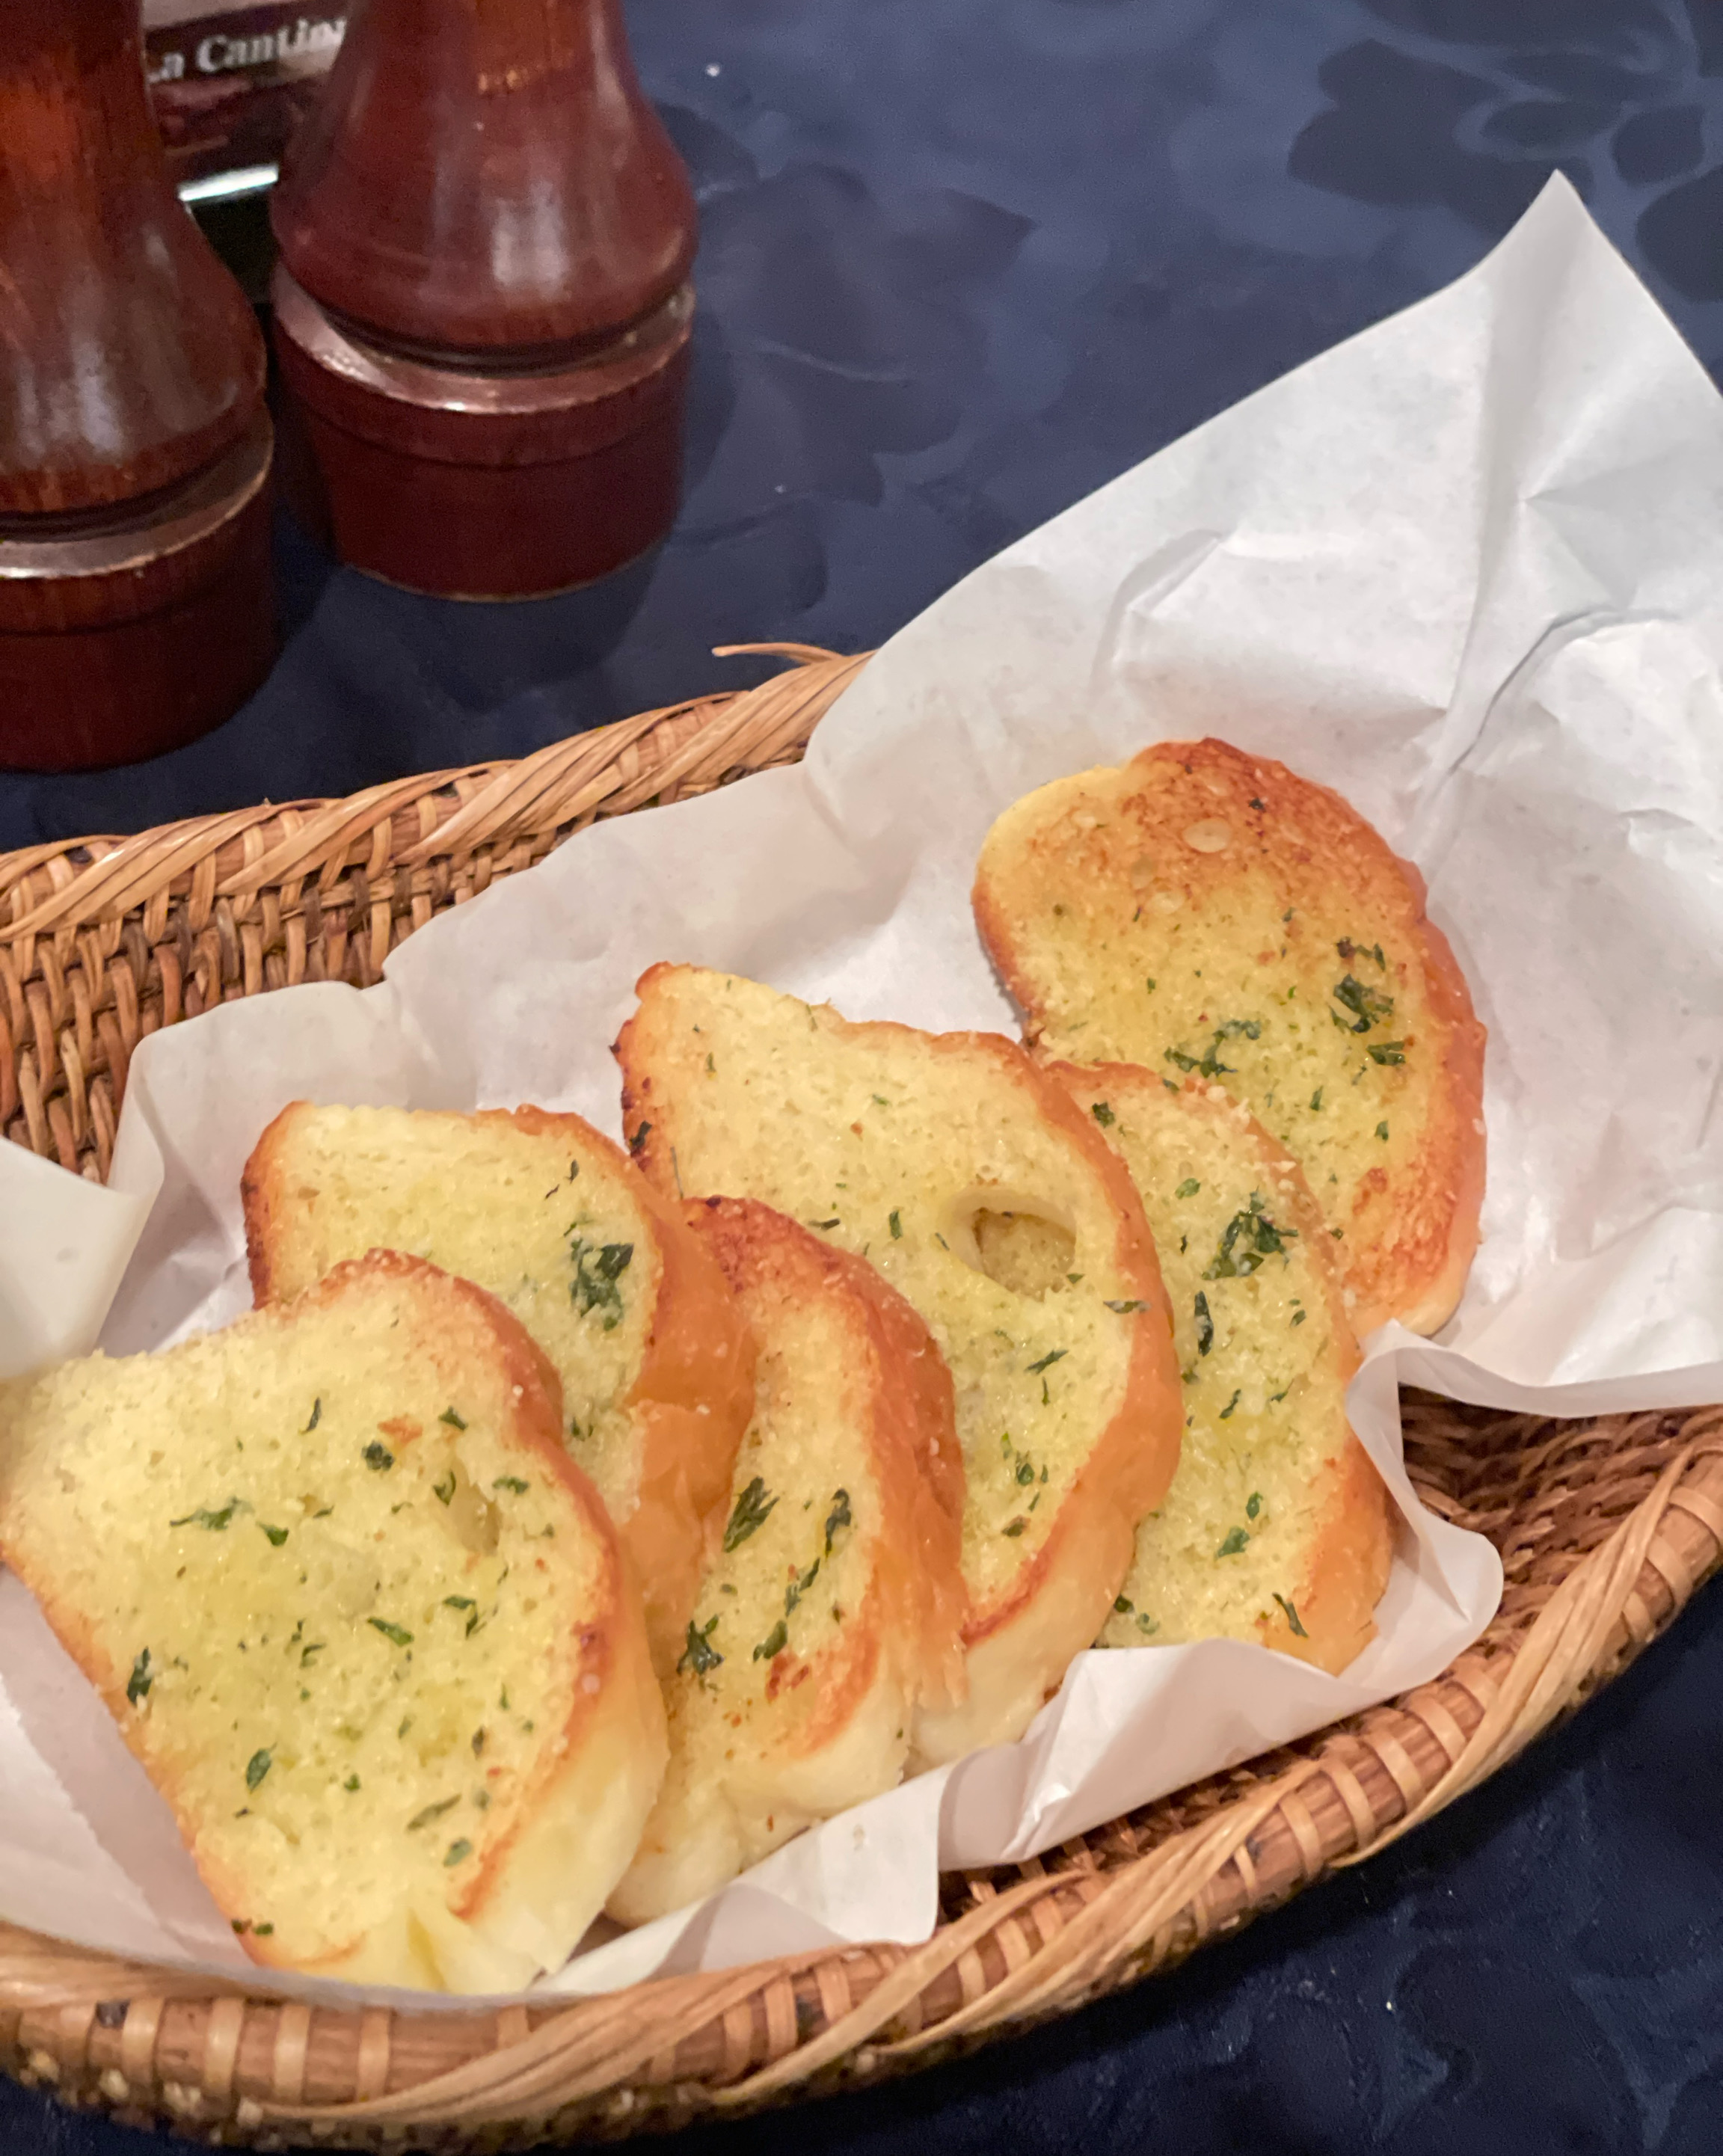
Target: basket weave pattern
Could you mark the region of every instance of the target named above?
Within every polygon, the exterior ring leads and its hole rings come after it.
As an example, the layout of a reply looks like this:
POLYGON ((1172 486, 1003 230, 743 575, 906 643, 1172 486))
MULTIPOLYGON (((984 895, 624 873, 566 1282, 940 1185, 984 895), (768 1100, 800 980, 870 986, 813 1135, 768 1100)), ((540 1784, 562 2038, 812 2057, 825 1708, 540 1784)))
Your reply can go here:
MULTIPOLYGON (((818 1950, 721 1973, 656 1980, 609 1998, 422 2014, 316 2008, 79 1950, 0 1924, 0 2066, 75 2101, 233 2144, 504 2149, 552 2136, 609 2138, 915 2066, 1132 1983, 1286 1899, 1333 1866, 1359 1861, 1482 1780, 1613 1675, 1671 1620, 1723 1557, 1723 1408, 1561 1423, 1407 1399, 1408 1469, 1430 1507, 1496 1543, 1508 1577, 1503 1607, 1479 1643, 1431 1685, 1016 1866, 943 1879, 940 1928, 924 1946, 818 1950)), ((685 796, 799 756, 814 725, 863 662, 782 645, 797 669, 756 690, 648 714, 520 761, 391 783, 343 801, 235 812, 142 834, 0 856, 0 1127, 10 1139, 98 1180, 106 1173, 131 1053, 146 1034, 223 1001, 313 978, 374 983, 390 948, 437 912, 540 859, 586 821, 685 796)))

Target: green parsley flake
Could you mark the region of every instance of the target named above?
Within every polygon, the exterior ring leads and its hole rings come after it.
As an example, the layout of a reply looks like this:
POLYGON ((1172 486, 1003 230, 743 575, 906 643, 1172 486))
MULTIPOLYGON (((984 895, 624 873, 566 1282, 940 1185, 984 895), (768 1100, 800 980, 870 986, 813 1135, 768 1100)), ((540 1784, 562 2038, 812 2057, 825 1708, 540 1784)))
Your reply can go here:
POLYGON ((1112 1127, 1116 1120, 1109 1103, 1103 1101, 1095 1101, 1091 1107, 1091 1114, 1097 1123, 1105 1128, 1112 1127))
POLYGON ((503 1476, 494 1479, 492 1488, 504 1490, 515 1495, 525 1494, 530 1486, 527 1481, 516 1476, 503 1476))
POLYGON ((1141 1312, 1150 1306, 1142 1299, 1105 1300, 1104 1306, 1110 1312, 1119 1314, 1132 1314, 1141 1312))
POLYGON ((1342 1028, 1357 1034, 1367 1033, 1375 1024, 1391 1020, 1394 1007, 1392 999, 1366 986, 1349 973, 1331 992, 1335 1000, 1352 1015, 1346 1020, 1336 1014, 1336 1023, 1342 1028))
POLYGON ((1220 1411, 1218 1419, 1230 1419, 1242 1395, 1242 1389, 1235 1390, 1226 1407, 1220 1411))
POLYGON ((1258 1270, 1269 1255, 1284 1255, 1285 1241, 1297 1237, 1296 1229, 1277 1226, 1268 1216, 1261 1194, 1253 1192, 1248 1209, 1237 1213, 1225 1229, 1216 1255, 1202 1275, 1206 1280, 1248 1276, 1258 1270))
POLYGON ((1042 1374, 1055 1363, 1066 1356, 1069 1351, 1062 1348, 1050 1352, 1038 1360, 1027 1366, 1027 1374, 1042 1374))
POLYGON ((1214 1329, 1206 1293, 1198 1291, 1194 1298, 1194 1313, 1196 1323, 1196 1332, 1199 1356, 1206 1357, 1213 1348, 1214 1329))
POLYGON ((288 1538, 290 1531, 285 1527, 275 1527, 259 1522, 259 1527, 272 1546, 277 1548, 281 1547, 288 1538))
POLYGON ((452 1868, 469 1858, 473 1854, 473 1845, 469 1840, 462 1837, 451 1843, 442 1861, 445 1868, 452 1868))
POLYGON ((1235 1019, 1226 1021, 1215 1030, 1211 1044, 1200 1058, 1182 1049, 1170 1049, 1164 1053, 1178 1068, 1210 1080, 1233 1073, 1234 1068, 1219 1061, 1219 1050, 1223 1041, 1241 1037, 1254 1041, 1261 1036, 1261 1022, 1254 1019, 1235 1019))
POLYGON ((469 1425, 451 1405, 445 1409, 437 1419, 443 1424, 458 1430, 464 1430, 469 1425))
POLYGON ((1273 1598, 1279 1605, 1286 1616, 1290 1631, 1297 1637, 1308 1638, 1308 1635, 1300 1620, 1294 1603, 1275 1591, 1273 1598))
POLYGON ((1182 1199, 1195 1195, 1201 1190, 1200 1182, 1193 1178, 1187 1178, 1178 1185, 1174 1194, 1177 1198, 1182 1199))
MULTIPOLYGON (((624 1312, 619 1286, 620 1276, 629 1267, 633 1253, 633 1243, 593 1245, 577 1235, 570 1235, 570 1253, 576 1271, 570 1293, 582 1316, 597 1311, 602 1312, 602 1330, 612 1331, 621 1322, 624 1312)), ((643 1124, 634 1144, 650 1126, 643 1124)))
POLYGON ((755 1661, 772 1660, 786 1648, 787 1635, 787 1622, 781 1618, 772 1628, 765 1639, 755 1646, 752 1652, 752 1658, 755 1661))
POLYGON ((1386 962, 1380 943, 1367 947, 1357 945, 1351 938, 1342 937, 1336 944, 1337 953, 1344 963, 1350 965, 1355 958, 1360 956, 1372 957, 1379 970, 1386 971, 1386 962))
POLYGON ((778 1501, 775 1495, 769 1495, 762 1478, 755 1476, 737 1497, 723 1536, 722 1547, 726 1553, 733 1553, 762 1526, 778 1501))
POLYGON ((1244 1528, 1236 1526, 1230 1529, 1216 1553, 1217 1559, 1242 1553, 1251 1537, 1244 1528))
POLYGON ((1368 1045, 1367 1051, 1372 1060, 1380 1065, 1401 1065, 1405 1062, 1404 1050, 1406 1045, 1404 1040, 1368 1045))
POLYGON ((394 1464, 394 1455, 382 1442, 373 1441, 365 1446, 362 1455, 366 1465, 375 1471, 387 1471, 394 1464))
POLYGON ((459 1801, 459 1796, 456 1795, 428 1804, 408 1823, 407 1831, 411 1832, 418 1830, 453 1809, 459 1801))
POLYGON ((153 1683, 156 1673, 151 1667, 151 1651, 146 1645, 136 1657, 126 1687, 126 1697, 129 1703, 135 1707, 147 1695, 153 1683))
POLYGON ((176 1527, 193 1523, 210 1531, 223 1531, 228 1527, 237 1512, 249 1511, 251 1507, 236 1497, 230 1497, 226 1506, 218 1510, 200 1508, 193 1512, 170 1521, 170 1527, 176 1527))
POLYGON ((255 1791, 269 1771, 273 1757, 273 1751, 272 1748, 259 1749, 253 1754, 247 1764, 244 1773, 245 1784, 249 1791, 255 1791))
POLYGON ((372 1628, 377 1630, 397 1646, 403 1649, 413 1644, 413 1635, 411 1631, 392 1621, 372 1616, 367 1620, 372 1628))
POLYGON ((454 1470, 451 1468, 433 1485, 433 1493, 439 1502, 446 1507, 450 1503, 456 1487, 456 1476, 454 1470))
POLYGON ((700 1679, 723 1662, 724 1656, 708 1644, 719 1619, 715 1614, 701 1629, 690 1619, 687 1629, 685 1650, 677 1665, 679 1672, 691 1673, 700 1679))

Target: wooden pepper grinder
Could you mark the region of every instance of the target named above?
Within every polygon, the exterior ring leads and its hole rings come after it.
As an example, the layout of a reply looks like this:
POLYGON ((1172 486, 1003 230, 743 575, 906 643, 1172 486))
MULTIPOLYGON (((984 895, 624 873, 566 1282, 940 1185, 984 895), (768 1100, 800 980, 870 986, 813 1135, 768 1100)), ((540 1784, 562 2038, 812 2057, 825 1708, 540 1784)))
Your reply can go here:
POLYGON ((265 348, 250 307, 177 198, 146 99, 137 0, 0 0, 0 767, 61 771, 131 761, 188 741, 224 719, 263 678, 274 649, 267 495, 273 437, 264 404, 265 348))
POLYGON ((292 144, 272 209, 281 256, 273 290, 276 346, 298 425, 283 468, 290 500, 345 562, 405 587, 459 598, 526 597, 590 582, 623 565, 660 539, 674 519, 679 486, 681 409, 688 364, 696 215, 685 171, 633 73, 618 0, 360 0, 323 96, 292 144))

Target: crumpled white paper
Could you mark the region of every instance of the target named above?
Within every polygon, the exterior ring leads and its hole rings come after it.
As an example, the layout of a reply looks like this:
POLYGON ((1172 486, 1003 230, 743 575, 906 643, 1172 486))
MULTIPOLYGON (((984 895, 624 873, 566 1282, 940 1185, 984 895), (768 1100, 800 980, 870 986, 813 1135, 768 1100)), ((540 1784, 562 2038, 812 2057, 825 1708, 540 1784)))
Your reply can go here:
MULTIPOLYGON (((974 933, 967 899, 976 852, 992 818, 1029 787, 1159 739, 1211 731, 1338 788, 1419 865, 1491 1032, 1485 1088, 1490 1160, 1482 1246, 1464 1303, 1438 1344, 1379 1333, 1351 1394, 1354 1421, 1407 1517, 1376 1642, 1341 1680, 1236 1642, 1083 1656, 1026 1738, 914 1782, 801 1838, 704 1906, 587 1950, 544 1989, 577 1992, 838 1940, 918 1939, 933 1927, 937 1866, 1014 1859, 1436 1674, 1489 1620, 1500 1589, 1495 1552, 1418 1507, 1400 1467, 1397 1383, 1554 1414, 1700 1404, 1723 1395, 1723 402, 1668 322, 1558 178, 1494 254, 1457 284, 1274 384, 1007 551, 892 639, 822 726, 806 762, 695 802, 603 824, 412 938, 371 993, 313 986, 230 1005, 147 1041, 136 1055, 107 1193, 0 1146, 0 1369, 101 1343, 127 1352, 225 1321, 247 1306, 237 1182, 256 1134, 288 1100, 572 1107, 615 1131, 618 1082, 608 1050, 649 962, 687 959, 745 973, 861 1018, 892 1016, 932 1028, 1013 1025, 974 933)), ((231 1970, 244 1965, 141 1774, 16 1581, 0 1580, 0 1914, 92 1945, 231 1970)))

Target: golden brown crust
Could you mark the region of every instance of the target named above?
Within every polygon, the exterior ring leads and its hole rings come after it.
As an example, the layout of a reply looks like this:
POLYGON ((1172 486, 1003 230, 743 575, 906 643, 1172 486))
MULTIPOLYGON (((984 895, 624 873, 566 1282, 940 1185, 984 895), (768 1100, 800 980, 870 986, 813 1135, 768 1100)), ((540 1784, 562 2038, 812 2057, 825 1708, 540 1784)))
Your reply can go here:
POLYGON ((648 1630, 660 1677, 674 1666, 704 1570, 723 1530, 736 1451, 752 1413, 755 1379, 755 1342, 721 1272, 673 1205, 629 1168, 660 1236, 660 1286, 640 1372, 623 1403, 641 1435, 637 1511, 623 1528, 623 1539, 644 1593, 648 1630))
MULTIPOLYGON (((550 1138, 609 1168, 650 1218, 659 1259, 659 1282, 640 1369, 620 1406, 630 1417, 639 1448, 636 1509, 621 1526, 623 1541, 644 1595, 648 1630, 660 1676, 674 1666, 701 1574, 723 1521, 736 1451, 751 1412, 753 1393, 753 1345, 724 1280, 670 1203, 635 1168, 624 1151, 577 1116, 525 1106, 447 1117, 478 1125, 508 1123, 531 1138, 550 1138)), ((269 1299, 272 1228, 287 1205, 279 1162, 291 1122, 309 1104, 296 1101, 282 1111, 261 1136, 243 1173, 242 1194, 253 1294, 259 1306, 269 1299)))
POLYGON ((1283 1622, 1262 1620, 1258 1628, 1264 1645, 1338 1676, 1377 1635, 1376 1609, 1387 1584, 1393 1553, 1395 1515, 1384 1484, 1355 1436, 1346 1446, 1327 1514, 1312 1546, 1310 1565, 1295 1601, 1307 1637, 1291 1635, 1283 1622))
POLYGON ((1487 1171, 1482 1093, 1486 1029, 1475 1018, 1467 984, 1445 934, 1423 913, 1426 886, 1412 864, 1398 861, 1416 893, 1424 954, 1426 987, 1432 1009, 1449 1029, 1443 1059, 1444 1082, 1438 1092, 1438 1116, 1433 1120, 1426 1152, 1428 1186, 1447 1195, 1446 1217, 1433 1204, 1422 1237, 1407 1243, 1404 1255, 1366 1275, 1365 1300, 1422 1335, 1432 1335, 1445 1323, 1459 1301, 1475 1252, 1487 1171))
MULTIPOLYGON (((1092 778, 1129 822, 1129 833, 1095 832, 1087 858, 1059 871, 1115 885, 1176 856, 1179 896, 1198 912, 1226 895, 1241 853, 1268 868, 1291 905, 1308 891, 1354 902, 1360 919, 1393 916, 1422 965, 1431 1024, 1441 1033, 1440 1080, 1415 1168, 1390 1188, 1379 1169, 1358 1188, 1346 1233, 1347 1274, 1357 1329, 1366 1332, 1390 1317, 1428 1334, 1452 1315, 1475 1250, 1485 1172, 1481 1099, 1485 1033, 1449 942, 1427 916, 1423 880, 1341 796, 1274 762, 1208 739, 1151 745, 1123 768, 1084 773, 1043 792, 1065 794, 1092 778), (1206 822, 1224 826, 1244 842, 1210 852, 1171 842, 1206 822), (1146 783, 1133 791, 1124 782, 1135 773, 1146 783)), ((1025 1036, 1033 1046, 1051 1019, 1048 988, 1027 949, 1022 911, 1013 903, 1008 855, 1014 847, 1044 873, 1054 851, 1049 834, 1033 829, 1033 793, 998 819, 978 865, 972 900, 979 931, 1003 982, 1025 1015, 1025 1036)))
POLYGON ((895 1478, 900 1493, 886 1553, 889 1563, 903 1573, 903 1592, 918 1594, 922 1609, 923 1697, 960 1701, 967 1686, 961 1650, 969 1599, 961 1570, 961 1529, 965 1491, 962 1458, 956 1429, 953 1385, 949 1370, 920 1315, 865 1260, 844 1252, 841 1255, 848 1286, 870 1302, 879 1332, 887 1392, 885 1424, 896 1433, 907 1455, 895 1478))

